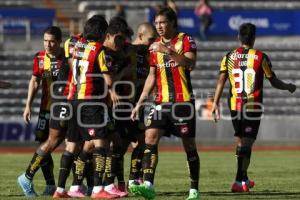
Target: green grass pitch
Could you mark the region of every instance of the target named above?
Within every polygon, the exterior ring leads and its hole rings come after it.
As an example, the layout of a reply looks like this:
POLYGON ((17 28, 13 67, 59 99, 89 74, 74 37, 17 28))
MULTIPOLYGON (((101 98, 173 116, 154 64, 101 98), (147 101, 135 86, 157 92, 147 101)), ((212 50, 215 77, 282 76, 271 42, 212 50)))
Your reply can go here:
MULTIPOLYGON (((291 151, 273 152, 263 151, 263 152, 253 152, 249 172, 249 176, 256 181, 256 187, 248 194, 234 194, 229 191, 235 175, 235 167, 236 163, 234 155, 234 152, 200 152, 201 166, 201 199, 203 200, 264 199, 268 200, 272 199, 277 200, 300 199, 300 151, 291 151)), ((155 180, 155 184, 158 200, 182 200, 186 198, 189 187, 189 180, 184 153, 160 153, 158 166, 155 180)), ((16 179, 25 169, 28 163, 31 158, 31 154, 0 154, 0 200, 25 199, 22 195, 20 188, 17 186, 16 179)), ((34 180, 36 191, 41 194, 44 187, 44 181, 40 172, 38 172, 34 180)), ((57 175, 60 155, 55 153, 54 157, 56 166, 55 165, 56 179, 57 175)), ((128 155, 125 164, 125 172, 127 178, 128 170, 128 155)), ((133 199, 137 200, 143 198, 130 195, 127 199, 133 199)), ((39 197, 35 199, 51 199, 53 198, 39 197)), ((70 175, 67 186, 69 186, 72 177, 70 175)))

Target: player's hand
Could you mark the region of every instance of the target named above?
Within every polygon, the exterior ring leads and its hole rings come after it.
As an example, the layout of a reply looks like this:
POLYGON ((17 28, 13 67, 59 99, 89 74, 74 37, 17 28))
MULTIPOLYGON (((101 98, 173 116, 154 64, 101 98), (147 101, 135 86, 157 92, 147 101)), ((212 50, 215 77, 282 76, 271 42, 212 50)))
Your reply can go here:
POLYGON ((156 52, 165 53, 169 52, 169 49, 165 46, 163 45, 159 42, 155 42, 151 44, 149 48, 150 51, 156 52))
POLYGON ((11 83, 4 81, 0 81, 0 88, 5 89, 9 88, 13 85, 11 83))
POLYGON ((296 85, 295 85, 291 83, 290 82, 288 90, 290 93, 294 93, 296 89, 296 85))
POLYGON ((139 114, 140 105, 139 107, 138 103, 132 111, 131 116, 131 120, 133 121, 138 120, 138 115, 139 117, 138 112, 139 114))
POLYGON ((116 93, 115 91, 109 90, 111 100, 113 104, 113 108, 116 108, 120 103, 120 98, 116 93))
POLYGON ((220 113, 218 105, 214 104, 213 103, 212 112, 211 110, 213 118, 216 123, 220 118, 220 113))
POLYGON ((30 107, 26 106, 23 114, 23 118, 26 124, 28 124, 30 122, 31 118, 31 111, 30 107))

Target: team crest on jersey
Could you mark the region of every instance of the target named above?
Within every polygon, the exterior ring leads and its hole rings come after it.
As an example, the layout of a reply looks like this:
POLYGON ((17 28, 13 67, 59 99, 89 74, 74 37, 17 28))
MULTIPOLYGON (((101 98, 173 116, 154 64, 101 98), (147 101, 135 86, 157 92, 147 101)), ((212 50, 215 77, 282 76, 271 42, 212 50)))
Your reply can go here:
POLYGON ((88 129, 88 134, 92 137, 96 136, 95 135, 95 129, 88 129))
POLYGON ((44 60, 39 60, 39 68, 44 68, 44 60))
POLYGON ((147 119, 145 122, 145 126, 148 127, 151 125, 152 121, 151 119, 147 119))

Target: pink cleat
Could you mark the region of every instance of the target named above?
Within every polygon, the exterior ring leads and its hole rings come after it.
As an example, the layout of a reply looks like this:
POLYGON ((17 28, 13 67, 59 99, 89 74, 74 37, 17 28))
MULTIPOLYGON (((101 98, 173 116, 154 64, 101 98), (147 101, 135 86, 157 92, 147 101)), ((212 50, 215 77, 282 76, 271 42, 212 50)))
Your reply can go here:
POLYGON ((68 191, 68 193, 67 194, 72 197, 81 198, 82 198, 86 197, 84 193, 79 189, 80 190, 74 191, 68 191))
POLYGON ((114 185, 110 188, 107 187, 107 186, 103 189, 110 194, 118 195, 120 197, 124 197, 128 196, 128 192, 126 190, 125 192, 121 191, 114 185))

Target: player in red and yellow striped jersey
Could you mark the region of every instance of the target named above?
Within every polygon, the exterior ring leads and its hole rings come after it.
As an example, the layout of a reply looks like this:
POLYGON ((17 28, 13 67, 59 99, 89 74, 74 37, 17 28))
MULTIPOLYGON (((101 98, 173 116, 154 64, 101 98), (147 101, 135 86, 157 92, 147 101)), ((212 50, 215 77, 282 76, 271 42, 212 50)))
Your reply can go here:
MULTIPOLYGON (((44 50, 37 53, 33 60, 32 76, 29 84, 26 105, 23 116, 25 122, 29 124, 31 117, 31 105, 41 83, 42 83, 42 93, 40 110, 36 132, 36 140, 42 143, 48 138, 49 130, 50 108, 52 101, 52 97, 50 93, 51 84, 53 84, 57 79, 60 69, 66 65, 66 61, 63 50, 60 46, 62 35, 60 28, 53 26, 46 29, 44 33, 44 50)), ((36 196, 32 183, 32 180, 36 172, 39 168, 41 166, 46 182, 47 186, 44 194, 50 195, 55 187, 55 183, 53 173, 53 162, 51 154, 45 154, 39 147, 35 153, 26 171, 26 173, 18 177, 18 182, 23 190, 24 194, 27 196, 36 196)))
POLYGON ((223 59, 221 63, 219 80, 216 89, 212 111, 215 121, 220 119, 220 114, 218 109, 219 101, 223 91, 224 85, 228 78, 230 82, 230 87, 229 106, 231 113, 233 126, 235 131, 235 135, 237 139, 236 155, 237 159, 237 168, 236 179, 232 186, 232 192, 249 192, 249 188, 254 187, 254 181, 249 180, 247 174, 247 170, 250 163, 250 159, 252 150, 252 146, 256 139, 260 123, 262 111, 263 87, 263 82, 264 76, 268 79, 273 87, 282 90, 287 90, 292 93, 296 90, 296 86, 292 83, 287 84, 278 79, 272 69, 271 63, 267 55, 260 51, 253 48, 255 40, 256 30, 256 26, 250 23, 245 23, 240 26, 239 33, 239 39, 241 43, 241 47, 235 49, 227 54, 223 59))
POLYGON ((144 88, 139 100, 136 106, 132 112, 132 119, 134 120, 138 114, 138 111, 146 98, 149 96, 154 86, 156 86, 157 94, 155 102, 157 103, 151 110, 146 122, 145 142, 146 144, 143 161, 144 181, 144 185, 133 185, 129 188, 135 193, 149 199, 153 199, 155 195, 153 183, 158 156, 158 144, 161 136, 173 134, 182 138, 184 148, 186 152, 191 180, 191 186, 188 199, 200 199, 198 190, 200 161, 197 151, 195 139, 195 116, 191 82, 190 79, 190 71, 195 67, 196 53, 196 45, 193 39, 184 33, 177 33, 177 17, 173 10, 169 8, 163 8, 155 15, 155 26, 159 36, 156 41, 150 48, 150 71, 146 80, 144 88))

